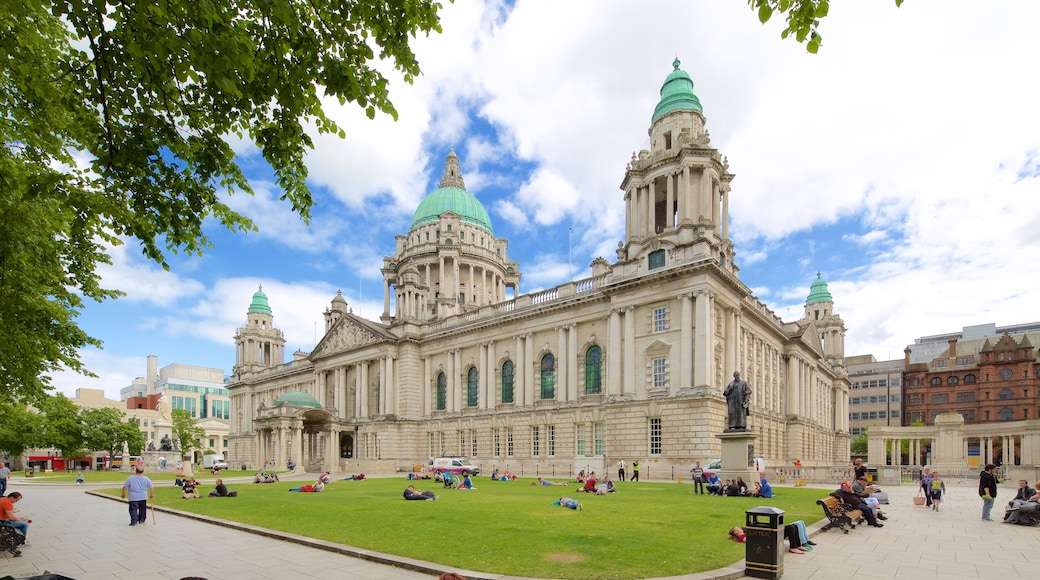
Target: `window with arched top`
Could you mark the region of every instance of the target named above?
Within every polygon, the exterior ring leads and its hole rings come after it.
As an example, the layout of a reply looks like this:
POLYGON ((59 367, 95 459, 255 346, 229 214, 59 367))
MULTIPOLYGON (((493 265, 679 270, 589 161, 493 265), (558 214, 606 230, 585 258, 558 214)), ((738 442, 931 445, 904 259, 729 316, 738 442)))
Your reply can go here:
POLYGON ((942 379, 938 377, 933 377, 930 381, 930 385, 937 386, 942 385, 942 379))
POLYGON ((952 376, 947 379, 947 384, 950 385, 955 385, 959 384, 959 377, 955 376, 952 376))
POLYGON ((602 353, 600 347, 593 345, 586 351, 585 360, 585 395, 598 394, 602 393, 602 353))
POLYGON ((478 403, 478 382, 479 374, 476 367, 471 367, 468 372, 467 377, 467 407, 476 407, 478 403))
POLYGON ((1001 409, 998 415, 998 420, 1003 421, 1009 421, 1013 420, 1013 412, 1010 408, 1004 407, 1006 408, 1001 409))
POLYGON ((541 399, 553 399, 555 396, 555 384, 554 380, 555 360, 554 356, 550 352, 542 357, 540 368, 540 389, 541 399))
POLYGON ((964 378, 964 383, 967 384, 974 384, 978 381, 977 380, 976 376, 973 374, 967 374, 964 378))
POLYGON ((501 402, 509 404, 514 402, 514 363, 508 360, 503 363, 501 373, 501 402))
POLYGON ((437 378, 436 393, 436 409, 440 411, 446 410, 446 377, 443 372, 438 374, 437 378))
POLYGON ((998 395, 998 400, 1009 400, 1014 398, 1012 390, 1005 388, 1000 391, 998 395))

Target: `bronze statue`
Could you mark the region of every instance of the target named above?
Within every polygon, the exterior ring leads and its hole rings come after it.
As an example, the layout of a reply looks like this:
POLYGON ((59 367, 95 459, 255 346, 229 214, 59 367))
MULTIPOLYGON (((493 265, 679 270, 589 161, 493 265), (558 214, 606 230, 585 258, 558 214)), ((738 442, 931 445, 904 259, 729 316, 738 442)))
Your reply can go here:
POLYGON ((747 416, 751 393, 751 389, 746 381, 740 379, 739 372, 733 372, 733 380, 728 385, 724 391, 724 395, 727 399, 728 423, 727 431, 736 430, 747 430, 747 416))
POLYGON ((174 450, 173 443, 168 435, 164 435, 162 439, 161 438, 160 449, 162 451, 170 451, 174 450))

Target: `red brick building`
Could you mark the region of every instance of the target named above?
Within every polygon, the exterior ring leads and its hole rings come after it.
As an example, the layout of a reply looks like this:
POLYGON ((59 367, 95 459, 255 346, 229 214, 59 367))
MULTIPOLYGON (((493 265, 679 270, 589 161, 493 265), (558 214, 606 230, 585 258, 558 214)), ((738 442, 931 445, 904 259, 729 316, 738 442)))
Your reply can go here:
POLYGON ((1040 344, 1040 333, 1023 333, 1014 335, 1006 333, 996 339, 992 337, 969 340, 950 339, 948 348, 926 363, 910 363, 911 348, 905 349, 904 370, 903 425, 919 423, 933 426, 935 417, 941 413, 956 412, 963 416, 966 424, 1025 420, 1040 418, 1040 362, 1033 342, 1040 344))

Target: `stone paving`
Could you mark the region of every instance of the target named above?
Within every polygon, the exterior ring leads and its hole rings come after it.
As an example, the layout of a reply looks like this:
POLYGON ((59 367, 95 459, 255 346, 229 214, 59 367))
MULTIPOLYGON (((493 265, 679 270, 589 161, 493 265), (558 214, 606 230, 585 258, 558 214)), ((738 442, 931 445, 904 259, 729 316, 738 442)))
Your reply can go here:
MULTIPOLYGON (((14 487, 26 496, 16 507, 34 519, 29 536, 32 546, 23 549, 23 557, 0 556, 0 574, 18 578, 52 572, 80 580, 108 578, 170 578, 200 577, 209 579, 356 578, 364 580, 398 580, 433 577, 448 568, 433 563, 408 560, 294 536, 263 535, 158 511, 157 522, 129 528, 125 504, 90 495, 80 486, 16 483, 14 487)), ((1001 486, 994 512, 995 522, 981 521, 981 502, 973 484, 949 487, 948 498, 939 512, 913 505, 914 486, 888 487, 892 503, 884 509, 890 518, 881 529, 859 526, 846 535, 837 530, 817 532, 822 523, 809 528, 818 546, 807 555, 785 555, 784 579, 962 578, 1040 578, 1040 529, 1002 524, 1003 507, 1014 494, 1013 486, 1001 486)), ((742 577, 743 562, 709 573, 676 577, 685 580, 742 577)), ((468 578, 505 579, 505 576, 461 571, 468 578)), ((820 488, 821 498, 831 489, 820 488)))

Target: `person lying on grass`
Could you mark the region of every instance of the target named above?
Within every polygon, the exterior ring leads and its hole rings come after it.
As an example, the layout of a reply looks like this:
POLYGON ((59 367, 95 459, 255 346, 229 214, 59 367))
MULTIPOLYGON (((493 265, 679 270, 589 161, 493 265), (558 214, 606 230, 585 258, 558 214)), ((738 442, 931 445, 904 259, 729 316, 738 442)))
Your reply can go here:
POLYGON ((405 490, 403 494, 404 499, 409 500, 419 500, 434 501, 439 498, 431 491, 426 491, 416 490, 413 485, 409 485, 405 490))
POLYGON ((559 500, 556 501, 551 505, 564 507, 575 510, 582 510, 582 504, 573 499, 566 496, 561 496, 559 500))
POLYGON ((538 477, 537 480, 531 483, 532 486, 564 486, 568 484, 565 482, 554 482, 546 480, 541 477, 538 477))

